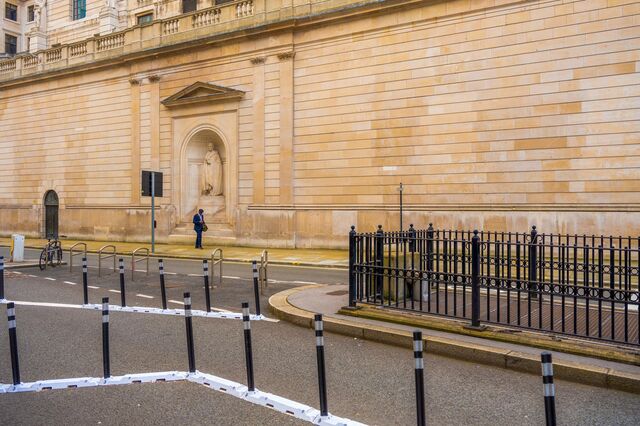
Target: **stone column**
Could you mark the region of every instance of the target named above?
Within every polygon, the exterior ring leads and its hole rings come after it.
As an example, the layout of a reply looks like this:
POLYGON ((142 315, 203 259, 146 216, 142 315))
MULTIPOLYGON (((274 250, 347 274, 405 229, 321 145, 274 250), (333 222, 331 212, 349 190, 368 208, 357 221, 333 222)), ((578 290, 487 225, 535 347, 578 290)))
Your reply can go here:
POLYGON ((280 96, 281 100, 280 107, 280 162, 279 166, 280 178, 280 204, 288 205, 293 204, 293 100, 293 61, 295 52, 294 51, 277 54, 280 61, 280 96))
POLYGON ((131 176, 131 205, 140 205, 141 189, 141 178, 140 155, 140 80, 133 78, 130 79, 131 89, 131 176))
POLYGON ((100 10, 99 17, 99 31, 100 35, 108 34, 113 32, 117 29, 118 25, 118 13, 116 8, 110 4, 112 0, 107 0, 105 6, 100 10))
POLYGON ((157 75, 148 76, 151 84, 150 95, 150 122, 151 130, 150 128, 151 138, 151 167, 153 171, 159 171, 160 167, 160 102, 159 85, 160 77, 157 75))
POLYGON ((264 122, 265 108, 264 90, 265 88, 265 75, 264 64, 266 61, 266 57, 257 57, 251 59, 251 63, 254 65, 252 106, 253 126, 253 204, 264 204, 265 200, 265 160, 264 156, 265 150, 264 138, 265 134, 264 122))

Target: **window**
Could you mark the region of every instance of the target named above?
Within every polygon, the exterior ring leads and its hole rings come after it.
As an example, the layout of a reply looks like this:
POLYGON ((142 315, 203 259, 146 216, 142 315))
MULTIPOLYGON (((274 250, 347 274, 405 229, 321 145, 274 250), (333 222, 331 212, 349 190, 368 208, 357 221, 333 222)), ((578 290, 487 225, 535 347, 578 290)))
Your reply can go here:
POLYGON ((13 55, 17 53, 17 37, 9 34, 5 34, 5 53, 13 55))
POLYGON ((27 22, 32 22, 35 20, 34 5, 30 5, 32 6, 28 6, 27 11, 27 22))
POLYGON ((17 21, 17 5, 12 4, 6 1, 5 6, 5 18, 15 21, 17 21))
POLYGON ((86 14, 86 0, 72 0, 72 14, 73 20, 76 20, 85 18, 86 14))
POLYGON ((137 16, 137 24, 139 25, 149 23, 153 21, 153 13, 149 13, 145 14, 137 16))
POLYGON ((184 13, 188 13, 196 10, 197 8, 197 0, 182 0, 182 12, 184 13))

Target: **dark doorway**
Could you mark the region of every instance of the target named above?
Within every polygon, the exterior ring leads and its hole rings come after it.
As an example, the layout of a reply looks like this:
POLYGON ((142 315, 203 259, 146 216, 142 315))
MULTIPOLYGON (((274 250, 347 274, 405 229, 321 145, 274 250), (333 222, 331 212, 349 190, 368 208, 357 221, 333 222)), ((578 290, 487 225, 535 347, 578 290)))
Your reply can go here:
POLYGON ((55 191, 51 190, 46 193, 44 198, 45 214, 45 237, 48 239, 58 239, 58 218, 59 202, 58 197, 55 191))

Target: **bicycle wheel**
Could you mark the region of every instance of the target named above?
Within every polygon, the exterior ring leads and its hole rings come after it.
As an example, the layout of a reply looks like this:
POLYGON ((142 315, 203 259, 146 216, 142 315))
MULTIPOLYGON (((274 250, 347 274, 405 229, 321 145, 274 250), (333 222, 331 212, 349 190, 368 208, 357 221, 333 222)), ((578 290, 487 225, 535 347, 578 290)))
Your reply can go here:
POLYGON ((40 256, 39 262, 39 266, 40 270, 44 270, 46 269, 47 259, 47 250, 45 249, 43 249, 40 256))

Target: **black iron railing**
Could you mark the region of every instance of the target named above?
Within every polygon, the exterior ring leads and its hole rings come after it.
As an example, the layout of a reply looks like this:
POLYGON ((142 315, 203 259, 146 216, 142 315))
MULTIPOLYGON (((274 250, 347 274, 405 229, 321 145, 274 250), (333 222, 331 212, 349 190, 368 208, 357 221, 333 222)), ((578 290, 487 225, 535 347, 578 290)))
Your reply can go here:
POLYGON ((538 330, 636 345, 640 345, 640 331, 638 320, 640 268, 640 237, 615 237, 538 233, 535 226, 527 233, 462 231, 433 229, 431 225, 429 229, 398 232, 383 232, 381 226, 375 233, 357 233, 353 227, 350 236, 350 304, 367 303, 469 320, 472 326, 479 326, 483 322, 538 330))

